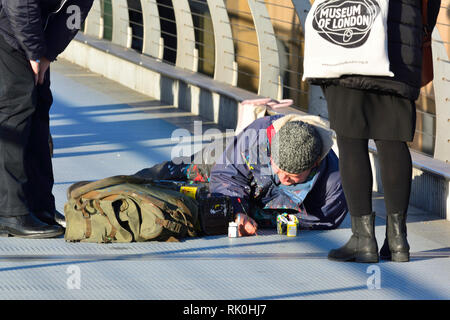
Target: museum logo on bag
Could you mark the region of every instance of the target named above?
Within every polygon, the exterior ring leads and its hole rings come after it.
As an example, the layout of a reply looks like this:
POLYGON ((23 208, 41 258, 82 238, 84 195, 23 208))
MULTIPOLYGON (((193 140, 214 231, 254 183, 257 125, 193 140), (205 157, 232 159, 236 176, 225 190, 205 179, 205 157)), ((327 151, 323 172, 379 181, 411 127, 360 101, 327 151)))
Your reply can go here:
POLYGON ((312 25, 321 37, 330 42, 345 48, 356 48, 362 46, 366 41, 369 36, 376 17, 380 12, 380 7, 376 0, 361 0, 357 1, 339 0, 329 0, 318 5, 314 13, 312 25))

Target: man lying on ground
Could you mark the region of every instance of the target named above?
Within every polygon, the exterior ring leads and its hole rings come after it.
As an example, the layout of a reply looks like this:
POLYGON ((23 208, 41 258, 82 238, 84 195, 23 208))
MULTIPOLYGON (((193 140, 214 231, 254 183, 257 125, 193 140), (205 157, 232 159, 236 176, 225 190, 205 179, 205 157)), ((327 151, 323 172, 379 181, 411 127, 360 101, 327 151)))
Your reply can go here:
POLYGON ((258 227, 266 227, 275 226, 276 216, 283 212, 294 213, 299 219, 299 228, 304 229, 324 230, 337 228, 345 217, 348 210, 341 184, 338 165, 338 159, 332 148, 332 131, 326 127, 318 117, 291 114, 268 116, 257 119, 236 136, 225 144, 225 150, 219 146, 223 145, 221 140, 206 146, 202 151, 189 157, 179 157, 139 171, 135 175, 146 178, 185 181, 208 184, 210 194, 230 197, 234 211, 244 217, 239 220, 241 235, 254 235, 258 227))

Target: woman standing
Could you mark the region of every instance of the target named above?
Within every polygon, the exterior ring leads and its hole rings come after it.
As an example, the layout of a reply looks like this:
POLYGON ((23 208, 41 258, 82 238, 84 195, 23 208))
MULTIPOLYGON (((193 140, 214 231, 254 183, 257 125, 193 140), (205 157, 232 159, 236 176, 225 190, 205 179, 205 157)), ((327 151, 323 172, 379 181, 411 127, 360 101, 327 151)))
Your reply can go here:
POLYGON ((328 258, 336 261, 378 262, 379 258, 402 262, 409 261, 409 245, 407 240, 406 219, 411 187, 412 167, 411 157, 407 142, 414 139, 416 116, 415 101, 419 96, 421 84, 422 45, 424 31, 431 32, 434 28, 441 1, 428 1, 428 25, 422 26, 422 0, 389 0, 387 23, 388 51, 390 70, 394 73, 394 77, 351 75, 345 75, 338 78, 318 79, 311 79, 310 82, 322 86, 328 104, 330 127, 336 131, 339 151, 339 163, 343 187, 351 216, 353 235, 343 247, 329 251, 328 258), (379 255, 375 234, 375 214, 372 210, 372 189, 373 181, 368 149, 368 139, 374 139, 377 148, 387 211, 386 238, 379 255))

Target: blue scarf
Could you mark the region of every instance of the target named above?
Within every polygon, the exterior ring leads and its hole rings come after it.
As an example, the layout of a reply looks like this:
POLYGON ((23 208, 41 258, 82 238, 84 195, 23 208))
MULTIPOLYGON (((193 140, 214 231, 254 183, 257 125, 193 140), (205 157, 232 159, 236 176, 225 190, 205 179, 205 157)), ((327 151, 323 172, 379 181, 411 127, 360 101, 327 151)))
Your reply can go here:
POLYGON ((311 172, 306 181, 302 183, 290 185, 289 186, 281 184, 277 174, 273 173, 272 176, 274 183, 277 187, 279 192, 278 196, 266 203, 264 209, 290 209, 299 210, 304 200, 308 194, 312 189, 319 175, 316 167, 311 172))

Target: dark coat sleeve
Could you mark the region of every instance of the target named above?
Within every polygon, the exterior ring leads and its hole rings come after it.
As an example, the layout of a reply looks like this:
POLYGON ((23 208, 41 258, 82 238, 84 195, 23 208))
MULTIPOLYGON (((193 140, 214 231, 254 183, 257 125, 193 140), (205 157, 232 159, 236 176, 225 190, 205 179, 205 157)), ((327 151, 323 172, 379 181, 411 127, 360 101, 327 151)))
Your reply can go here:
POLYGON ((21 47, 29 60, 35 60, 39 59, 46 54, 46 45, 42 20, 40 2, 39 0, 1 0, 2 6, 8 19, 15 37, 21 47))
POLYGON ((62 9, 48 19, 49 20, 45 30, 45 36, 47 47, 46 58, 53 62, 59 54, 63 52, 68 45, 78 32, 81 25, 85 20, 92 6, 93 0, 69 0, 64 5, 62 9), (79 13, 80 14, 79 21, 77 21, 78 17, 74 17, 79 13), (77 26, 75 22, 79 22, 81 24, 77 26))

